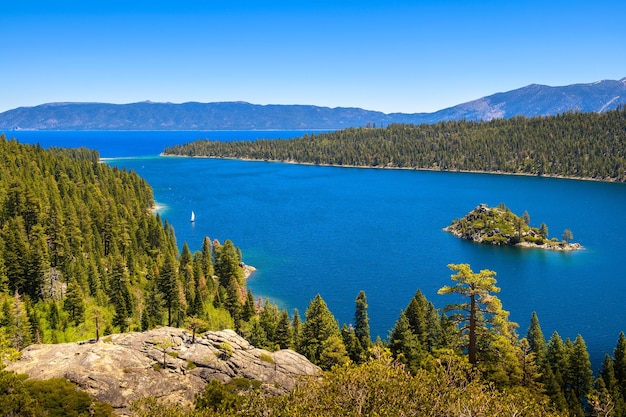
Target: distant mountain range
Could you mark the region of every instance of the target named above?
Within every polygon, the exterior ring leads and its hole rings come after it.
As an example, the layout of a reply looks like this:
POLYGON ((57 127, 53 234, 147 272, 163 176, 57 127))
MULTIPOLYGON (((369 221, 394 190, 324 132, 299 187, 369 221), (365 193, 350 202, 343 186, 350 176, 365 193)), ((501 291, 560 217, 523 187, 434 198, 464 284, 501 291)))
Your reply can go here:
POLYGON ((496 118, 508 118, 520 115, 527 117, 553 115, 569 111, 592 112, 604 112, 626 102, 626 77, 619 80, 606 80, 588 84, 578 84, 556 87, 534 84, 518 89, 489 96, 431 113, 385 113, 357 108, 332 108, 307 105, 259 105, 242 102, 184 103, 180 104, 145 102, 126 104, 88 103, 50 103, 32 107, 22 107, 0 113, 0 130, 34 129, 41 130, 220 130, 307 129, 337 129, 362 126, 385 126, 392 123, 409 123, 418 124, 461 119, 472 120, 490 120, 496 118))

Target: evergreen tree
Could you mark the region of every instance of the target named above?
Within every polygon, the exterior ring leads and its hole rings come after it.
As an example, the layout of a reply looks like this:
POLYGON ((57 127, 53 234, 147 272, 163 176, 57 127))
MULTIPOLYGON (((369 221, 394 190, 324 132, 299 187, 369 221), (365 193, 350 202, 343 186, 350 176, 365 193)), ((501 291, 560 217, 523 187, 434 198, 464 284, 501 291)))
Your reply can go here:
POLYGON ((229 286, 231 278, 235 278, 235 282, 240 285, 244 284, 243 279, 244 277, 242 268, 240 264, 241 260, 239 254, 232 241, 226 240, 220 249, 218 258, 215 265, 215 272, 219 279, 220 285, 226 288, 229 286))
POLYGON ((280 312, 279 320, 277 324, 275 335, 275 342, 277 346, 281 349, 288 349, 293 345, 293 341, 288 311, 285 309, 280 312))
POLYGON ((280 319, 280 312, 277 306, 266 299, 262 310, 259 316, 259 321, 264 330, 268 340, 273 343, 278 343, 277 336, 277 330, 280 319))
POLYGON ((163 318, 163 310, 164 306, 163 295, 159 290, 158 285, 152 280, 150 280, 147 285, 144 297, 144 308, 143 308, 141 321, 142 331, 146 331, 161 325, 163 318))
POLYGON ((626 337, 624 332, 620 332, 616 346, 613 352, 613 362, 614 372, 617 383, 620 388, 620 392, 622 397, 623 402, 626 403, 626 337))
POLYGON ((233 319, 236 330, 240 329, 242 320, 243 310, 243 305, 240 296, 240 288, 238 283, 235 277, 231 275, 229 284, 226 288, 226 298, 224 306, 228 311, 233 319))
POLYGON ((538 370, 540 375, 538 379, 543 385, 546 395, 548 395, 557 410, 565 412, 567 409, 567 404, 561 387, 561 383, 556 379, 552 367, 548 358, 548 346, 543 335, 536 312, 533 311, 526 338, 530 349, 535 355, 536 362, 538 366, 538 370))
POLYGON ((254 299, 252 292, 248 289, 247 292, 246 297, 246 301, 243 307, 243 313, 242 317, 244 321, 248 321, 253 317, 256 315, 256 309, 254 299))
POLYGON ((201 256, 202 262, 202 273, 208 284, 209 280, 212 284, 212 278, 214 274, 213 262, 212 258, 213 258, 211 241, 209 237, 205 237, 203 241, 201 256))
POLYGON ((586 404, 592 385, 593 380, 592 375, 591 364, 585 342, 581 335, 578 335, 572 345, 568 356, 569 362, 569 368, 567 374, 566 385, 568 389, 572 391, 574 397, 580 405, 586 404))
POLYGON ((32 226, 31 233, 31 243, 29 248, 26 278, 25 293, 35 302, 40 300, 44 297, 42 292, 44 283, 44 278, 50 267, 49 261, 48 246, 44 229, 42 225, 37 224, 32 226))
POLYGON ((16 289, 11 306, 11 307, 5 315, 6 329, 12 347, 18 351, 32 343, 32 335, 30 323, 24 304, 18 291, 16 289))
POLYGON ((246 338, 252 345, 258 348, 267 348, 270 343, 267 338, 267 336, 263 327, 260 323, 257 317, 251 319, 252 324, 246 338))
POLYGON ((67 287, 66 296, 63 305, 63 309, 69 314, 69 320, 73 322, 77 326, 83 322, 85 317, 85 310, 84 297, 80 288, 75 279, 71 279, 67 287))
POLYGON ((294 312, 291 323, 293 346, 294 350, 301 352, 302 342, 302 337, 303 327, 301 319, 298 310, 294 308, 294 312))
POLYGON ((342 339, 348 355, 351 360, 356 363, 362 363, 364 358, 364 352, 360 343, 355 333, 355 329, 351 326, 345 324, 342 326, 341 333, 342 339))
POLYGON ((461 313, 453 316, 453 320, 462 325, 461 332, 467 335, 467 347, 469 362, 474 365, 478 362, 479 345, 486 346, 485 340, 479 340, 479 335, 486 339, 490 333, 507 337, 511 334, 510 324, 507 319, 508 312, 502 310, 500 300, 492 294, 501 291, 496 285, 495 272, 488 270, 482 270, 478 273, 474 273, 468 264, 451 264, 447 267, 458 272, 450 277, 457 283, 453 286, 444 286, 437 293, 442 294, 459 294, 467 298, 466 302, 458 304, 452 304, 446 307, 446 311, 460 311, 461 313))
POLYGON ((356 299, 355 322, 354 332, 362 351, 367 352, 371 345, 371 341, 369 321, 367 310, 368 306, 367 303, 367 299, 364 291, 360 291, 356 299))
POLYGON ((302 333, 302 353, 310 360, 314 363, 319 364, 321 359, 321 355, 325 348, 334 346, 335 345, 328 346, 323 343, 331 337, 334 336, 341 340, 338 324, 321 296, 318 293, 315 298, 310 302, 305 314, 305 320, 302 333))
MULTIPOLYGON (((614 360, 607 354, 606 354, 602 364, 599 380, 602 381, 602 386, 606 391, 610 397, 614 407, 614 416, 621 417, 626 415, 626 407, 621 391, 623 389, 615 375, 614 366, 614 360)), ((601 392, 601 388, 597 390, 601 392)))
POLYGON ((339 366, 347 364, 349 361, 349 357, 340 334, 336 333, 331 335, 321 343, 321 351, 319 361, 319 365, 322 369, 329 370, 335 366, 339 366))
POLYGON ((179 293, 179 284, 176 271, 176 262, 172 255, 166 256, 158 277, 157 285, 162 295, 164 306, 167 311, 167 325, 171 327, 175 319, 175 315, 179 307, 180 302, 179 293))
POLYGON ((412 332, 409 321, 404 311, 402 311, 389 337, 389 348, 394 356, 401 362, 407 364, 410 370, 414 372, 419 368, 424 357, 424 352, 418 337, 412 332))
POLYGON ((128 321, 133 313, 133 303, 127 269, 120 255, 115 255, 113 265, 109 280, 109 294, 111 301, 115 308, 115 313, 111 324, 118 327, 122 333, 127 330, 129 325, 128 321))

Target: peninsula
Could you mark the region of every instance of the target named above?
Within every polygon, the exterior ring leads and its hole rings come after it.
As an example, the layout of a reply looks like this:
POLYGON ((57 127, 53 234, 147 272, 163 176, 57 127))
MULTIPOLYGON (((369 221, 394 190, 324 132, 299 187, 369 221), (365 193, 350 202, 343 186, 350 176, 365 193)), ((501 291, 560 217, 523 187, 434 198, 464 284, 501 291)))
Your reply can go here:
POLYGON ((574 236, 568 228, 564 231, 562 240, 548 238, 548 228, 543 222, 539 228, 529 226, 530 218, 526 212, 521 217, 513 213, 504 204, 491 208, 485 204, 481 204, 460 219, 456 219, 442 230, 451 233, 458 237, 476 242, 494 245, 516 246, 564 251, 571 251, 583 249, 582 244, 569 242, 574 236))

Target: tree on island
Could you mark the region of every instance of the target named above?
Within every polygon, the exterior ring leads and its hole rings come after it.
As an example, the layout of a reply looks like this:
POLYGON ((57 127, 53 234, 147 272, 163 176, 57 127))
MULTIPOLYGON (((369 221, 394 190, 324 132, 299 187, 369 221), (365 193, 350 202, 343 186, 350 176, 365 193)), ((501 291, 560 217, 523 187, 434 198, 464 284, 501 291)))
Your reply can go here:
POLYGON ((563 240, 563 241, 568 242, 573 239, 573 234, 571 230, 569 229, 565 229, 562 236, 563 240))

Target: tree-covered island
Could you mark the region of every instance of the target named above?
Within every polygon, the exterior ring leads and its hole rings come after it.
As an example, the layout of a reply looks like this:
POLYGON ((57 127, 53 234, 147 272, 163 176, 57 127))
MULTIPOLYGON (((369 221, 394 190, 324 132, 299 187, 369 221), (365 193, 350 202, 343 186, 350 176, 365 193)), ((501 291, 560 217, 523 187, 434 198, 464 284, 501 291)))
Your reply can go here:
POLYGON ((568 242, 574 237, 570 229, 565 229, 561 241, 556 238, 549 239, 547 226, 544 222, 538 227, 530 227, 530 218, 527 212, 520 216, 516 215, 502 203, 496 207, 489 207, 485 204, 481 204, 460 219, 453 220, 451 224, 443 229, 443 230, 451 233, 460 238, 486 244, 516 246, 547 249, 551 250, 570 251, 584 249, 579 243, 572 243, 568 242))

